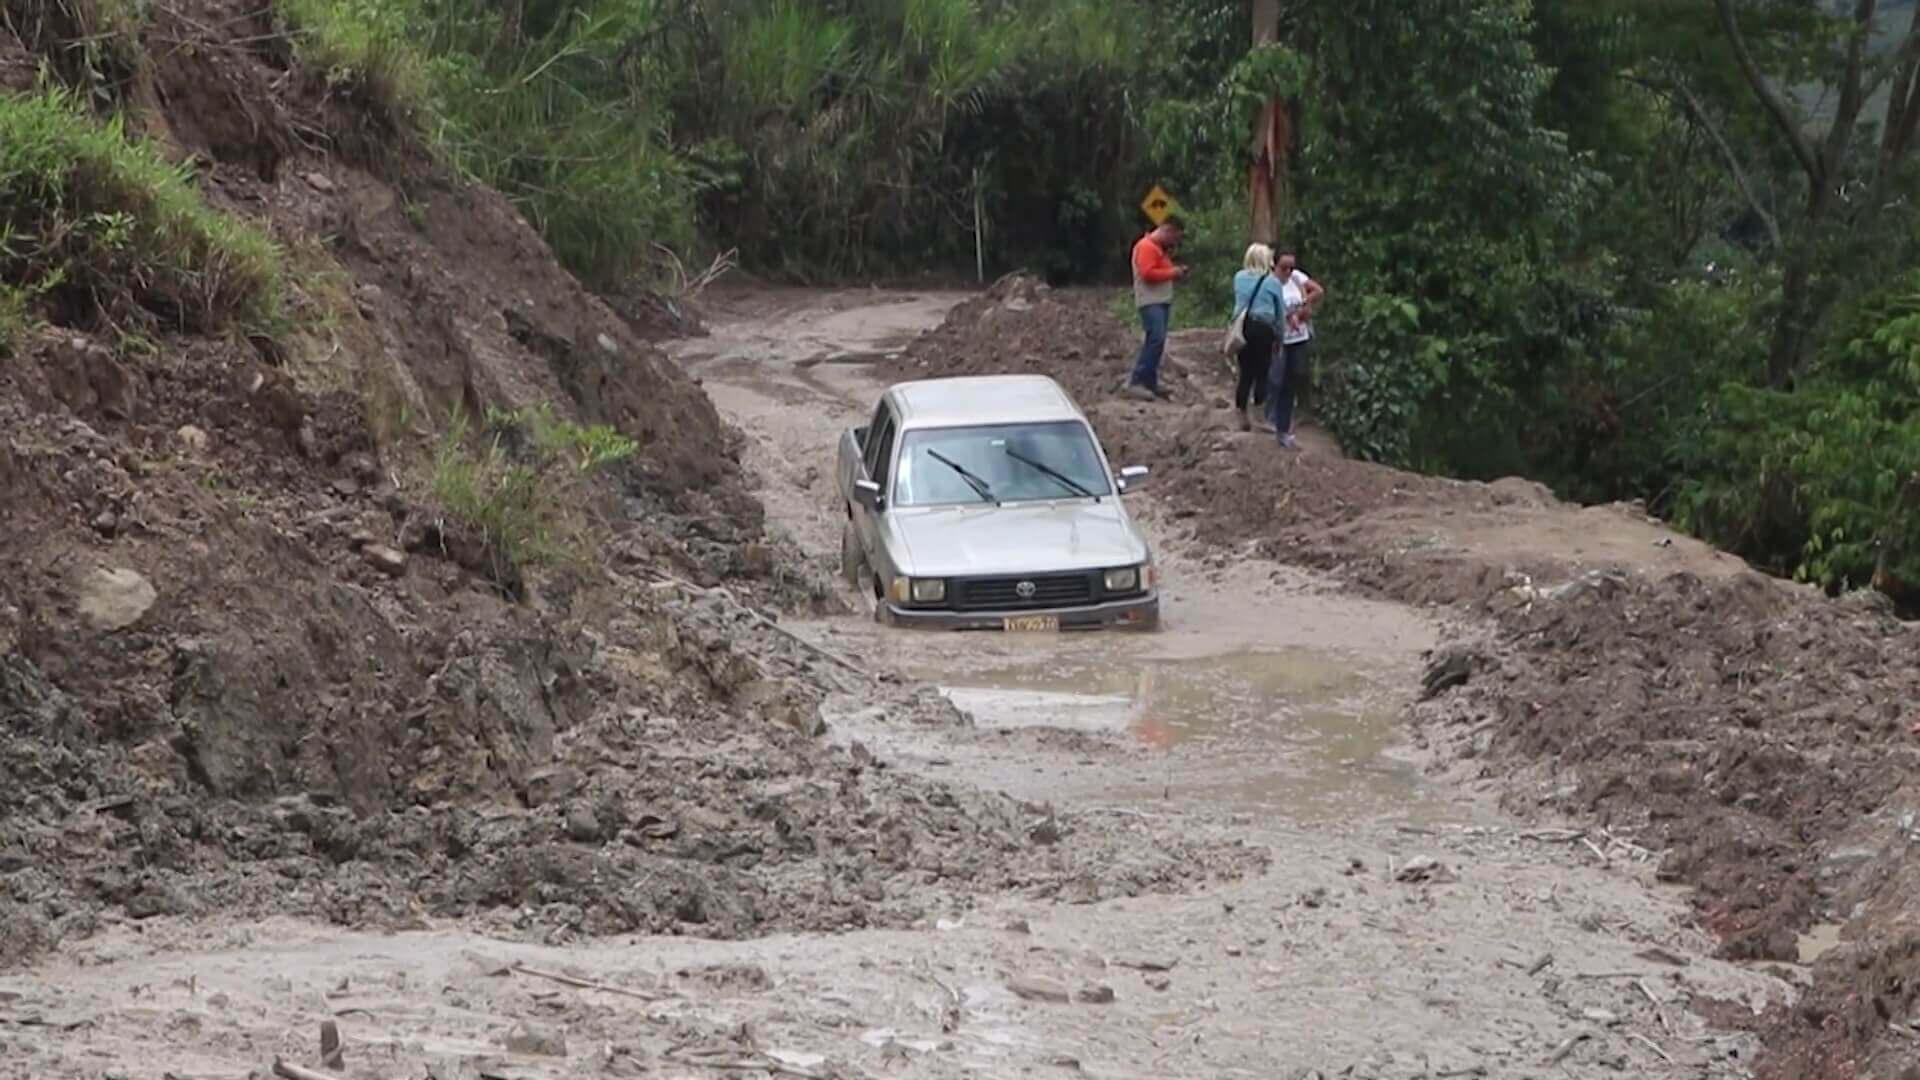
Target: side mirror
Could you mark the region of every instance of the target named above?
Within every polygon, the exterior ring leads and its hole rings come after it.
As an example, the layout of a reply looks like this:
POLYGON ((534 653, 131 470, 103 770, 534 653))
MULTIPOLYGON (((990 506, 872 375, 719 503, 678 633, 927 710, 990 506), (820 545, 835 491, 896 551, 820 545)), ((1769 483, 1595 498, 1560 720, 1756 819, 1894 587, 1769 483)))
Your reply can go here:
POLYGON ((878 511, 881 507, 883 501, 879 484, 871 480, 855 480, 854 489, 855 497, 862 505, 871 511, 878 511))
POLYGON ((1137 465, 1121 468, 1118 477, 1119 490, 1124 493, 1144 485, 1150 474, 1150 467, 1137 465))

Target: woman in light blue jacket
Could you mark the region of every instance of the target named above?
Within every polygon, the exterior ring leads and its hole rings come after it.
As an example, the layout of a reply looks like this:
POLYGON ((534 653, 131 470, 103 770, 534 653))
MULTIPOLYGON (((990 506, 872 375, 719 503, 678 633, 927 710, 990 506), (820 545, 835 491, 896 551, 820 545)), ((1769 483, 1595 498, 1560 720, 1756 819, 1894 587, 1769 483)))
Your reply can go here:
MULTIPOLYGON (((1265 402, 1270 366, 1279 347, 1280 329, 1285 323, 1284 283, 1274 274, 1274 254, 1269 246, 1257 242, 1247 248, 1242 270, 1235 274, 1232 281, 1235 299, 1234 314, 1247 313, 1243 325, 1244 344, 1237 354, 1238 374, 1234 399, 1238 426, 1241 431, 1253 430, 1254 422, 1249 413, 1250 401, 1256 416, 1265 402)), ((1271 430, 1268 424, 1261 420, 1261 430, 1271 430)))

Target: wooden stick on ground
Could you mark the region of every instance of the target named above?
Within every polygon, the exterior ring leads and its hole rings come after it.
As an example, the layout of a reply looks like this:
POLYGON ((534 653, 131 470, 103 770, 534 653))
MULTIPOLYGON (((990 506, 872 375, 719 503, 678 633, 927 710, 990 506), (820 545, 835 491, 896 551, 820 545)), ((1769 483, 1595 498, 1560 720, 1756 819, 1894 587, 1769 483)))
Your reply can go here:
POLYGON ((338 1080, 330 1075, 289 1063, 280 1058, 276 1057, 271 1072, 285 1080, 338 1080))
POLYGON ((559 973, 530 968, 522 965, 513 965, 505 970, 513 973, 548 980, 581 989, 600 991, 650 1002, 664 1000, 661 996, 635 990, 587 980, 559 973))
POLYGON ((1629 1033, 1628 1038, 1644 1045, 1650 1049, 1668 1064, 1673 1064, 1674 1060, 1665 1050, 1648 1038, 1635 1033, 1629 1033))

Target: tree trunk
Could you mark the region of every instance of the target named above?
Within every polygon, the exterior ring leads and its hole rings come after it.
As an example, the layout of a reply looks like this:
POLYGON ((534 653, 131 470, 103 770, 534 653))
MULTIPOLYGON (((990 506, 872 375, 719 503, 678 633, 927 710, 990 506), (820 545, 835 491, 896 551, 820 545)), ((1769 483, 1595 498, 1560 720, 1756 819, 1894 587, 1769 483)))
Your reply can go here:
MULTIPOLYGON (((1288 150, 1292 141, 1291 125, 1286 104, 1278 95, 1269 98, 1257 119, 1250 146, 1251 156, 1249 170, 1250 241, 1271 244, 1278 240, 1278 222, 1283 212, 1288 163, 1288 150)), ((1252 0, 1252 44, 1256 48, 1278 42, 1282 0, 1252 0)))
POLYGON ((1785 388, 1800 368, 1809 337, 1813 308, 1808 290, 1812 279, 1807 256, 1803 250, 1789 252, 1782 274, 1780 304, 1775 318, 1767 366, 1767 382, 1773 388, 1785 388))

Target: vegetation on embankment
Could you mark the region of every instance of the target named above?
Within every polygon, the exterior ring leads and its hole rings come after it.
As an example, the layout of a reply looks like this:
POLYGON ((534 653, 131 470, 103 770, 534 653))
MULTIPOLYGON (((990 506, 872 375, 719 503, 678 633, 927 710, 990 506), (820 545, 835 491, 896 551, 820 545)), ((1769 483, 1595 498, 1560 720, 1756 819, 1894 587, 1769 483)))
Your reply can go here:
POLYGON ((132 333, 156 326, 212 331, 231 323, 262 327, 280 316, 283 283, 280 253, 263 232, 242 220, 211 210, 191 184, 185 169, 167 162, 151 144, 129 137, 120 118, 94 119, 63 89, 49 88, 0 96, 0 348, 6 348, 29 328, 37 307, 60 309, 65 321, 99 321, 132 333))

